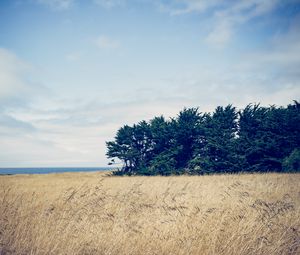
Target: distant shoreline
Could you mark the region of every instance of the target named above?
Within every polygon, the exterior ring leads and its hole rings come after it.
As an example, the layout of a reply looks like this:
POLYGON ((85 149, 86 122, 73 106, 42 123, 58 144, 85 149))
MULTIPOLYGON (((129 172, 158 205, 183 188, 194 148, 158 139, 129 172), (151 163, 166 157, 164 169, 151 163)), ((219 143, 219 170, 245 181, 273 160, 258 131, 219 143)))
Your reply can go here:
POLYGON ((0 175, 6 175, 27 174, 41 174, 60 173, 85 172, 110 171, 114 169, 115 168, 107 167, 35 167, 31 168, 29 167, 25 167, 23 168, 0 168, 0 175))

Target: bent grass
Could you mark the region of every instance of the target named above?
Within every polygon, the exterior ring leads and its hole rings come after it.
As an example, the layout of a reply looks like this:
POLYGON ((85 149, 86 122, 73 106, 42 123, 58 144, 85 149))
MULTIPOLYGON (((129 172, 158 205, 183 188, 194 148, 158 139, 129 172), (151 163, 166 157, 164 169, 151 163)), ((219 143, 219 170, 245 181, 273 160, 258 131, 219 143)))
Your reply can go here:
POLYGON ((271 174, 200 176, 157 177, 113 177, 103 173, 66 173, 62 174, 32 175, 0 176, 0 254, 203 254, 300 254, 300 174, 271 174))

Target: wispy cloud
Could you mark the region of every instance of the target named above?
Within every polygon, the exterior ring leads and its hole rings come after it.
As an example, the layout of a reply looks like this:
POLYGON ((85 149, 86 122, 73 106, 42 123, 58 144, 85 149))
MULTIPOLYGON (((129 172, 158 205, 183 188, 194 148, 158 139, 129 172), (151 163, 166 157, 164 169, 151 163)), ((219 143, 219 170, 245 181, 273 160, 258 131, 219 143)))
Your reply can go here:
POLYGON ((72 52, 66 55, 66 59, 71 62, 75 62, 80 60, 83 54, 84 53, 77 51, 79 52, 72 52))
POLYGON ((22 78, 24 71, 28 69, 28 65, 23 62, 19 59, 11 52, 5 49, 1 48, 0 49, 0 99, 4 99, 12 96, 15 95, 16 91, 20 91, 24 89, 26 86, 22 78))
POLYGON ((59 10, 57 11, 65 10, 69 9, 74 3, 74 0, 35 0, 36 2, 36 3, 44 5, 54 10, 59 10))
POLYGON ((155 1, 161 11, 169 13, 171 15, 186 15, 191 13, 206 14, 210 13, 212 18, 205 17, 206 20, 210 20, 211 27, 205 39, 207 43, 213 46, 222 47, 226 45, 234 36, 237 28, 254 18, 263 16, 271 12, 280 5, 288 4, 295 0, 288 0, 283 3, 278 0, 249 0, 233 1, 211 0, 173 0, 171 1, 155 1))
POLYGON ((11 136, 15 137, 15 136, 27 134, 36 131, 36 129, 31 123, 13 118, 13 117, 6 114, 0 113, 0 136, 11 136))
POLYGON ((259 73, 263 72, 266 74, 272 75, 278 78, 287 80, 292 81, 300 81, 300 68, 299 70, 300 62, 300 14, 291 20, 288 28, 283 32, 277 33, 270 38, 268 42, 268 47, 254 51, 244 54, 241 59, 241 63, 239 63, 239 72, 254 72, 259 73))
POLYGON ((222 48, 225 45, 232 39, 233 33, 233 25, 231 21, 225 19, 220 22, 217 22, 214 26, 212 31, 210 32, 209 33, 205 39, 205 41, 207 44, 222 48))
POLYGON ((31 123, 25 120, 19 119, 11 114, 11 111, 18 109, 28 109, 29 105, 41 96, 46 94, 47 88, 32 82, 30 79, 30 74, 32 67, 27 63, 19 58, 11 51, 1 48, 0 51, 0 125, 1 127, 0 132, 8 134, 9 133, 14 135, 22 131, 25 133, 34 131, 35 129, 31 123))
POLYGON ((222 4, 223 0, 177 0, 165 1, 157 0, 159 1, 154 1, 154 2, 158 7, 160 11, 169 13, 171 15, 181 15, 188 14, 194 12, 204 12, 209 9, 217 5, 218 4, 222 4))
POLYGON ((214 12, 214 23, 211 32, 209 32, 205 41, 210 44, 220 47, 224 46, 231 40, 236 28, 254 18, 268 14, 278 6, 279 2, 278 0, 267 0, 263 1, 255 0, 246 0, 244 1, 238 1, 226 6, 222 8, 217 8, 214 12))
POLYGON ((105 35, 101 35, 97 37, 95 41, 96 46, 101 49, 116 49, 120 47, 120 43, 119 41, 109 37, 105 35))
MULTIPOLYGON (((173 15, 181 15, 190 13, 195 12, 201 13, 209 10, 210 8, 214 12, 219 13, 223 13, 240 14, 244 13, 246 17, 253 16, 261 15, 273 9, 280 2, 277 0, 267 0, 263 1, 257 0, 248 0, 234 1, 212 0, 179 0, 163 1, 157 0, 159 1, 154 2, 160 6, 162 11, 166 11, 173 15)), ((295 1, 293 0, 288 0, 287 2, 295 1)))
POLYGON ((124 6, 126 2, 126 0, 93 0, 95 4, 96 4, 107 9, 110 9, 115 7, 124 6))
POLYGON ((285 105, 300 97, 300 18, 296 16, 298 11, 284 5, 300 0, 272 1, 247 0, 235 1, 211 0, 81 0, 26 0, 17 8, 7 8, 8 15, 1 15, 2 45, 10 45, 12 50, 0 49, 0 166, 39 166, 106 165, 105 141, 113 139, 118 128, 125 124, 130 124, 162 114, 173 117, 184 107, 200 107, 200 111, 213 111, 217 105, 233 104, 239 108, 250 102, 260 102, 264 105, 272 104, 285 105), (67 10, 75 6, 70 12, 49 12, 46 19, 40 15, 33 15, 34 20, 23 20, 38 9, 28 3, 39 4, 51 10, 67 10), (250 27, 254 33, 245 35, 244 29, 250 27), (196 43, 200 36, 207 43, 196 43), (286 11, 283 15, 277 13, 282 10, 286 11), (17 15, 19 11, 27 15, 17 15), (47 86, 55 96, 51 96, 47 86), (279 23, 278 30, 274 23, 279 23), (124 27, 129 30, 124 34, 124 27), (27 36, 24 42, 24 31, 27 36))
POLYGON ((4 107, 8 107, 15 104, 19 105, 23 105, 27 100, 27 102, 38 94, 44 93, 46 89, 44 87, 30 79, 30 74, 32 70, 32 66, 19 58, 12 52, 3 48, 0 48, 0 112, 4 107))

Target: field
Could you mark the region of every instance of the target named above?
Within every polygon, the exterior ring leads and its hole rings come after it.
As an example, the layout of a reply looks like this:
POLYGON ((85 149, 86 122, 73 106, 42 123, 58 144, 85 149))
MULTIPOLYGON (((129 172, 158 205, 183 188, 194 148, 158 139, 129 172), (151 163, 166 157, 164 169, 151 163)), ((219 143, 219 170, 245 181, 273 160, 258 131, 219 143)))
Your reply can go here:
POLYGON ((105 173, 74 173, 33 175, 0 176, 0 254, 149 254, 300 254, 300 174, 254 174, 202 176, 154 177, 113 177, 105 173))

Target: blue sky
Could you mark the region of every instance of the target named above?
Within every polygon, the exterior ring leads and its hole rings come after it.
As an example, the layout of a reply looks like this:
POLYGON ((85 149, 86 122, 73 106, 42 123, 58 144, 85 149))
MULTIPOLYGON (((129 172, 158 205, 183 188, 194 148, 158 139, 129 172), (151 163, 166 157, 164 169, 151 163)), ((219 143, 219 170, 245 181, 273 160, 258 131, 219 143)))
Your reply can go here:
POLYGON ((264 105, 284 105, 300 99, 300 0, 245 0, 241 1, 201 0, 17 0, 0 0, 0 167, 79 166, 103 166, 107 165, 105 142, 113 139, 118 128, 125 124, 130 124, 162 114, 167 117, 174 116, 184 107, 199 107, 200 111, 211 111, 217 106, 231 103, 240 108, 251 102, 259 102, 264 105))

